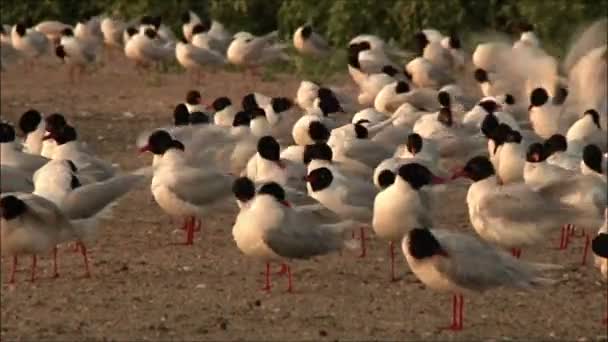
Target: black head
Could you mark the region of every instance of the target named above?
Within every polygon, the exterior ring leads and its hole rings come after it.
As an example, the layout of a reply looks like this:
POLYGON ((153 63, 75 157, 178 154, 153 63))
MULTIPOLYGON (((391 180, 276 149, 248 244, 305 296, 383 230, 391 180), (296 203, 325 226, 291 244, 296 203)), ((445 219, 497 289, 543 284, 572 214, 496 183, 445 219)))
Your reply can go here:
POLYGON ((0 25, 0 34, 7 34, 6 29, 5 31, 4 25, 0 25))
POLYGON ((337 98, 335 94, 330 88, 324 87, 320 87, 317 91, 317 96, 321 99, 322 99, 331 100, 329 99, 337 100, 337 98))
POLYGON ((276 98, 272 98, 271 103, 273 109, 275 113, 280 113, 289 110, 293 105, 292 101, 290 99, 283 97, 278 97, 276 98))
POLYGON ((266 116, 266 114, 264 110, 260 108, 255 108, 251 110, 249 114, 252 120, 260 117, 265 118, 266 116))
POLYGON ((157 130, 150 135, 148 139, 148 145, 140 150, 142 152, 149 151, 156 155, 162 155, 168 150, 174 146, 173 139, 171 135, 167 132, 163 130, 157 130))
POLYGON ((369 50, 371 50, 371 44, 367 41, 363 41, 358 44, 358 50, 359 52, 369 50))
POLYGON ((451 105, 451 100, 450 95, 448 92, 444 91, 440 91, 437 96, 438 101, 441 106, 449 108, 451 105))
POLYGON ((359 120, 353 124, 357 124, 361 125, 365 124, 369 124, 371 123, 370 120, 366 119, 361 119, 359 120))
POLYGON ((250 111, 256 108, 260 108, 256 101, 255 96, 253 93, 248 93, 250 94, 245 95, 242 100, 242 106, 243 110, 248 111, 250 111))
POLYGON ((211 27, 211 22, 209 21, 204 21, 200 23, 195 25, 192 30, 192 35, 195 35, 201 33, 205 33, 209 31, 211 27))
POLYGON ((330 136, 330 132, 325 125, 318 121, 313 121, 309 124, 308 133, 309 135, 312 140, 316 142, 324 142, 328 140, 330 136))
POLYGON ((182 24, 185 24, 190 22, 190 12, 188 11, 184 11, 181 15, 180 17, 182 24))
POLYGON ((593 144, 588 144, 583 150, 583 161, 587 167, 601 174, 603 173, 602 161, 603 161, 602 153, 599 147, 593 144))
POLYGON ((16 136, 15 131, 12 125, 8 124, 9 123, 0 122, 0 143, 4 143, 11 142, 15 141, 16 136))
POLYGON ((386 74, 392 77, 394 77, 399 72, 397 69, 390 65, 387 65, 383 67, 381 71, 386 74))
POLYGON ((548 156, 544 147, 543 144, 539 143, 532 143, 528 148, 526 155, 526 161, 529 162, 533 163, 545 161, 548 156))
POLYGON ((2 217, 6 220, 11 220, 16 218, 23 214, 27 209, 26 204, 20 199, 12 195, 8 195, 0 199, 0 212, 2 217))
POLYGON ((544 105, 548 100, 548 95, 547 91, 543 88, 536 88, 531 92, 530 97, 530 106, 533 107, 540 107, 544 105))
POLYGON ((62 145, 69 142, 78 140, 77 139, 77 133, 73 126, 67 125, 63 126, 58 132, 53 132, 52 135, 53 139, 57 142, 58 145, 62 145))
POLYGON ((128 27, 126 30, 127 33, 129 37, 131 37, 138 33, 138 30, 134 27, 128 27))
POLYGON ((493 114, 498 108, 498 104, 493 100, 485 100, 477 104, 481 107, 489 114, 493 114))
POLYGON ((408 246, 409 254, 414 258, 418 260, 422 260, 426 258, 430 258, 437 255, 447 256, 447 254, 438 241, 433 235, 429 229, 423 228, 414 228, 409 233, 408 246))
POLYGON ((348 65, 349 65, 354 68, 360 70, 361 68, 358 58, 358 53, 354 53, 356 54, 349 54, 348 57, 348 65))
POLYGON ((188 44, 188 42, 186 38, 185 37, 181 37, 179 40, 180 42, 184 44, 188 44))
POLYGON ((42 116, 38 111, 34 109, 30 109, 22 114, 19 120, 18 125, 21 131, 26 135, 36 130, 42 120, 42 116))
POLYGON ((410 88, 407 82, 402 81, 398 81, 395 90, 395 92, 398 94, 406 93, 410 91, 410 88))
POLYGON ((454 178, 461 176, 467 177, 475 182, 485 179, 494 175, 495 171, 493 165, 487 157, 483 156, 477 156, 469 160, 463 169, 463 170, 457 173, 454 178))
POLYGON ((189 112, 185 104, 181 103, 175 107, 173 115, 174 121, 174 125, 177 126, 188 125, 189 123, 189 112))
POLYGON ((306 25, 302 28, 301 32, 302 38, 307 39, 312 35, 313 31, 311 26, 310 25, 306 25))
POLYGON ((414 155, 418 153, 422 150, 423 142, 422 138, 419 134, 415 133, 411 133, 413 134, 408 135, 406 143, 407 150, 414 155))
POLYGON ((224 110, 226 108, 232 104, 230 99, 227 97, 220 97, 216 99, 215 99, 212 104, 212 108, 217 112, 224 110))
POLYGON ((450 128, 453 124, 453 119, 451 109, 447 107, 442 107, 439 111, 437 120, 445 126, 450 128))
POLYGON ((270 195, 276 199, 279 203, 285 204, 286 202, 286 195, 284 190, 281 185, 275 182, 271 182, 264 184, 258 191, 258 195, 270 195))
POLYGON ((585 111, 584 115, 590 115, 594 123, 597 127, 601 129, 600 123, 600 119, 599 114, 595 109, 590 109, 586 111, 585 111))
POLYGON ((65 118, 62 114, 58 113, 53 113, 45 118, 46 127, 46 131, 51 132, 53 132, 60 129, 67 124, 65 118))
POLYGON ((598 234, 593 240, 591 246, 593 252, 597 255, 604 258, 608 258, 608 234, 604 233, 600 234, 598 234))
POLYGON ((70 186, 72 190, 73 190, 80 187, 82 185, 78 178, 74 175, 71 176, 71 181, 70 186))
POLYGON ((544 142, 544 147, 545 151, 547 154, 549 156, 557 152, 566 151, 568 146, 567 141, 567 140, 563 135, 559 134, 554 134, 544 142))
POLYGON ((73 161, 69 160, 66 160, 66 161, 72 172, 78 172, 78 169, 73 161))
POLYGON ((530 32, 534 31, 534 27, 532 24, 525 22, 523 22, 518 25, 518 30, 522 33, 526 32, 530 32))
POLYGON ((247 177, 241 177, 236 179, 233 183, 232 187, 232 191, 235 196, 239 201, 243 202, 247 202, 254 198, 256 189, 253 181, 247 177))
POLYGON ((357 140, 358 139, 366 139, 369 137, 369 133, 366 127, 361 124, 356 123, 358 124, 354 124, 354 128, 357 140))
POLYGON ((191 113, 189 118, 190 122, 192 125, 205 124, 210 124, 210 119, 208 115, 202 112, 197 111, 192 113, 191 113))
POLYGON ((26 32, 26 28, 25 24, 21 23, 17 23, 15 28, 18 35, 22 37, 24 36, 26 32))
POLYGON ((523 138, 520 132, 515 130, 510 130, 508 134, 506 135, 505 142, 508 143, 515 143, 519 144, 521 143, 523 138))
POLYGON ((499 124, 498 120, 495 115, 491 114, 487 114, 481 124, 481 131, 487 138, 491 138, 492 134, 493 131, 497 128, 499 124))
POLYGON ((418 55, 422 55, 424 50, 429 43, 430 43, 426 36, 423 32, 417 32, 414 36, 414 40, 416 47, 418 55))
POLYGON ((510 105, 514 105, 515 103, 515 99, 513 95, 509 94, 505 94, 505 104, 510 105))
POLYGON ((151 20, 150 24, 154 26, 157 31, 160 27, 162 23, 162 17, 160 16, 153 16, 151 19, 151 20))
POLYGON ((59 58, 63 60, 64 59, 68 56, 63 45, 57 45, 55 49, 55 55, 59 58))
POLYGON ((310 184, 313 191, 314 192, 323 190, 330 186, 333 180, 333 174, 329 169, 325 167, 321 167, 310 172, 306 177, 306 181, 310 184))
POLYGON ((331 147, 325 143, 317 143, 305 146, 303 154, 303 160, 304 164, 308 165, 312 160, 323 160, 331 162, 333 157, 333 153, 331 147))
POLYGON ((495 143, 495 153, 497 148, 505 142, 509 133, 510 133, 512 129, 508 125, 504 123, 500 123, 490 134, 490 139, 492 139, 495 143))
POLYGON ((326 116, 333 113, 342 112, 343 110, 338 100, 332 97, 319 97, 320 100, 318 105, 322 112, 324 116, 326 116))
POLYGON ((461 49, 462 47, 459 37, 454 34, 451 34, 449 38, 448 43, 449 47, 453 49, 461 49))
POLYGON ((280 146, 274 137, 270 136, 265 136, 260 138, 257 145, 257 151, 262 158, 273 161, 280 161, 280 146))
POLYGON ((196 90, 191 90, 187 92, 186 97, 186 103, 190 104, 191 105, 195 105, 200 104, 202 98, 200 92, 196 90))
POLYGON ((489 82, 488 74, 487 73, 484 69, 479 68, 474 71, 474 76, 475 80, 479 83, 482 83, 489 82))
POLYGON ((391 170, 385 169, 386 170, 382 170, 378 176, 377 182, 382 189, 384 189, 388 187, 394 183, 396 175, 391 170))
POLYGON ((141 17, 140 21, 140 25, 153 25, 152 22, 153 21, 152 16, 148 15, 145 15, 141 17))
POLYGON ((61 31, 61 35, 64 36, 70 37, 74 36, 74 33, 72 29, 68 27, 66 28, 65 28, 61 31))
POLYGON ((430 185, 433 181, 433 174, 425 167, 419 164, 415 163, 409 163, 400 167, 398 171, 399 176, 406 182, 415 190, 419 189, 425 185, 430 185))
POLYGON ((568 96, 568 91, 567 89, 563 87, 559 87, 556 91, 555 95, 552 100, 552 103, 555 105, 562 105, 566 100, 568 96))
POLYGON ((249 126, 251 119, 250 114, 244 111, 239 111, 241 112, 237 112, 233 120, 232 126, 234 127, 245 126, 249 126))
POLYGON ((146 30, 145 28, 144 34, 150 39, 154 39, 158 37, 157 33, 154 29, 148 28, 146 30))

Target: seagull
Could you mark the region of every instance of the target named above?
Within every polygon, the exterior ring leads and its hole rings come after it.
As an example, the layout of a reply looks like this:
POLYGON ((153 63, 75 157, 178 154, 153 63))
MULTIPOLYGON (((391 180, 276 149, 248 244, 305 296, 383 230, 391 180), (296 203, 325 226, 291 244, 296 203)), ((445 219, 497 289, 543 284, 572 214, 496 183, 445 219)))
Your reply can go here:
POLYGON ((156 201, 162 209, 170 215, 176 217, 185 217, 184 227, 187 231, 187 238, 184 245, 193 245, 195 230, 200 229, 200 216, 209 211, 211 207, 230 194, 231 185, 232 181, 230 177, 211 169, 202 170, 188 165, 184 153, 183 143, 173 139, 166 131, 155 131, 149 138, 147 146, 141 148, 140 152, 149 151, 156 155, 162 156, 159 165, 155 168, 151 186, 152 193, 156 201))
POLYGON ((389 240, 389 253, 391 261, 391 281, 396 281, 394 266, 394 242, 399 243, 408 232, 410 227, 427 226, 433 225, 430 213, 430 199, 421 187, 435 183, 440 183, 444 181, 433 175, 426 167, 414 162, 399 166, 397 177, 394 177, 394 182, 376 195, 374 202, 372 226, 376 235, 385 240, 389 240))
POLYGON ((68 64, 69 79, 71 83, 75 83, 79 74, 82 75, 86 66, 87 65, 95 62, 96 58, 96 46, 75 37, 74 32, 71 28, 67 28, 62 31, 62 36, 59 45, 55 47, 55 53, 64 63, 68 64))
POLYGON ((215 125, 226 127, 232 127, 233 122, 236 115, 238 111, 232 103, 232 101, 227 97, 223 96, 215 99, 211 106, 215 112, 213 117, 215 125))
POLYGON ((207 66, 214 67, 220 66, 226 64, 226 59, 219 53, 213 50, 201 48, 193 45, 186 40, 186 38, 182 38, 176 45, 175 53, 177 61, 187 70, 197 70, 197 83, 200 83, 202 75, 202 68, 207 66))
POLYGON ((479 156, 470 159, 464 168, 456 172, 452 178, 465 177, 470 178, 474 182, 469 188, 467 195, 467 202, 470 220, 475 230, 484 240, 503 247, 511 248, 513 255, 519 257, 521 253, 520 247, 535 244, 545 240, 550 232, 564 222, 574 223, 581 226, 588 226, 597 223, 596 219, 579 208, 568 206, 560 202, 554 193, 558 191, 560 184, 539 189, 537 193, 526 184, 520 183, 500 185, 496 176, 492 163, 485 156, 479 156))
MULTIPOLYGON (((233 237, 239 249, 246 255, 259 258, 266 261, 265 291, 270 291, 270 261, 289 259, 308 259, 312 257, 338 251, 349 245, 343 234, 353 227, 354 222, 350 221, 339 222, 335 224, 325 224, 304 213, 293 210, 290 203, 286 201, 284 189, 277 183, 271 182, 263 185, 252 200, 249 188, 246 184, 245 191, 237 191, 235 194, 240 201, 247 200, 247 205, 242 207, 237 217, 232 230, 233 237)), ((293 292, 291 268, 285 263, 281 273, 287 273, 289 283, 287 291, 293 292)), ((241 190, 238 185, 236 190, 241 190)))
POLYGON ((402 250, 412 271, 424 284, 432 289, 442 291, 449 291, 453 293, 453 316, 452 323, 447 329, 458 331, 463 329, 464 316, 463 312, 464 300, 463 293, 483 292, 496 287, 505 287, 523 289, 530 289, 535 287, 553 285, 558 281, 543 276, 544 272, 561 269, 558 265, 534 263, 521 261, 471 236, 442 229, 412 228, 402 241, 402 250))
POLYGON ((19 23, 12 27, 11 38, 13 47, 29 60, 30 68, 33 67, 33 59, 40 57, 47 52, 49 46, 49 42, 47 38, 44 34, 33 29, 27 29, 24 23, 19 23))
POLYGON ((0 193, 16 192, 31 193, 34 189, 34 185, 32 179, 32 174, 23 171, 17 168, 11 166, 5 165, 0 165, 0 193))
POLYGON ((287 55, 283 52, 285 45, 273 42, 277 36, 277 32, 274 31, 264 36, 257 37, 248 33, 236 34, 233 40, 230 44, 226 53, 228 61, 233 64, 247 66, 252 70, 262 65, 269 63, 288 59, 287 55))
POLYGON ((43 138, 46 130, 46 126, 41 113, 33 108, 23 113, 20 118, 18 124, 19 127, 25 137, 23 144, 24 152, 36 155, 40 155, 42 150, 43 138))
POLYGON ((360 229, 361 251, 360 257, 366 257, 365 232, 365 226, 367 226, 372 222, 373 214, 372 208, 376 190, 373 183, 346 177, 334 169, 333 171, 327 167, 321 167, 308 172, 306 178, 308 194, 325 207, 343 219, 347 219, 355 221, 361 225, 360 229))
POLYGON ((316 57, 321 57, 326 55, 330 52, 330 48, 328 44, 325 39, 315 32, 310 24, 306 24, 297 28, 293 36, 293 44, 296 49, 302 54, 311 56, 316 57))
POLYGON ((28 174, 32 174, 41 167, 48 162, 48 159, 40 156, 27 153, 21 151, 21 148, 15 140, 15 132, 13 127, 9 124, 0 122, 0 164, 4 166, 10 166, 20 170, 28 174))

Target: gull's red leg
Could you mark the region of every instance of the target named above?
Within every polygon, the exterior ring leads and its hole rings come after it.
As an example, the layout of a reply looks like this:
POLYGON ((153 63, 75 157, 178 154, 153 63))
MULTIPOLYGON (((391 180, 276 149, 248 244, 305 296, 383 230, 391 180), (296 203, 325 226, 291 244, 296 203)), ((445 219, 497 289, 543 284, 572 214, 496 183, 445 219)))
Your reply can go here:
POLYGON ((83 258, 85 267, 85 273, 84 277, 86 278, 90 278, 91 274, 90 275, 90 271, 88 259, 87 250, 86 246, 82 242, 78 242, 83 258))
POLYGON ((585 234, 585 244, 583 254, 582 265, 586 265, 587 258, 590 242, 590 238, 588 234, 585 234))
POLYGON ((14 284, 15 282, 16 272, 18 264, 18 258, 16 254, 12 256, 14 257, 13 258, 11 272, 11 276, 9 280, 9 284, 14 284))
POLYGON ((288 287, 287 292, 292 293, 293 291, 292 280, 292 276, 291 269, 289 265, 287 265, 287 269, 288 283, 288 287))
POLYGON ((393 282, 397 280, 397 279, 395 276, 395 259, 394 242, 392 241, 390 241, 390 245, 389 249, 391 266, 391 281, 393 282))
POLYGON ((366 244, 365 231, 364 227, 360 227, 360 231, 361 247, 361 255, 360 253, 359 257, 362 258, 366 257, 366 244))
POLYGON ((30 281, 33 283, 35 281, 36 273, 37 261, 37 257, 34 253, 32 256, 32 264, 31 273, 31 277, 30 281))
POLYGON ((57 255, 57 253, 58 249, 56 245, 53 249, 53 278, 58 278, 59 276, 58 270, 57 255))

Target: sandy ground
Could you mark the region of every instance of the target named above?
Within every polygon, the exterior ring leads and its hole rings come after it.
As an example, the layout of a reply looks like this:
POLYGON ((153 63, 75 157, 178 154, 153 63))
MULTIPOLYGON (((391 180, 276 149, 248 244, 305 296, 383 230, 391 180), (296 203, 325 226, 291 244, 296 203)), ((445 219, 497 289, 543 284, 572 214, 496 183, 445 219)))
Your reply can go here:
MULTIPOLYGON (((451 316, 451 295, 427 290, 408 270, 404 257, 398 255, 399 282, 388 282, 387 244, 372 237, 368 257, 360 260, 353 252, 293 263, 295 294, 285 293, 286 278, 275 276, 272 293, 261 292, 263 265, 240 254, 231 237, 231 229, 236 210, 206 217, 202 234, 197 234, 194 247, 175 247, 167 244, 184 238, 153 201, 148 186, 131 193, 116 209, 114 218, 102 224, 99 241, 90 247, 93 278, 83 279, 82 257, 65 248, 61 251, 59 280, 49 278, 51 270, 50 256, 43 256, 39 264, 39 281, 33 284, 28 281, 30 258, 22 258, 16 287, 6 285, 9 259, 3 258, 1 305, 1 341, 164 340, 254 340, 261 341, 332 340, 606 340, 606 328, 600 323, 606 312, 606 290, 593 266, 579 267, 583 241, 579 238, 568 252, 556 252, 558 232, 538 248, 524 250, 524 259, 562 264, 566 267, 557 286, 530 292, 499 290, 465 298, 465 331, 454 333, 438 329, 448 324, 451 316)), ((76 87, 70 87, 63 69, 58 63, 49 62, 29 73, 20 65, 1 74, 1 111, 3 120, 14 120, 31 106, 45 112, 61 111, 76 125, 83 139, 93 145, 99 154, 129 170, 148 164, 151 156, 137 156, 134 145, 135 135, 142 129, 160 126, 169 123, 173 107, 193 85, 185 74, 139 75, 121 58, 116 66, 100 68, 76 87)), ((465 183, 453 185, 438 205, 437 226, 472 233, 466 212, 465 187, 465 183)), ((208 102, 223 94, 236 99, 253 89, 252 79, 237 73, 219 72, 208 76, 200 89, 208 102)), ((298 83, 294 77, 282 76, 272 82, 256 81, 256 89, 264 94, 293 97, 298 83)))

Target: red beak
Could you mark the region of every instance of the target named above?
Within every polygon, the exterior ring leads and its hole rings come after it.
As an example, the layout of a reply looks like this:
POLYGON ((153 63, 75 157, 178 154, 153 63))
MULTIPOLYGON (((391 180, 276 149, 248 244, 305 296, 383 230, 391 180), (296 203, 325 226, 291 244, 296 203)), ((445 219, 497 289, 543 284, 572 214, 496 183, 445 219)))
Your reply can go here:
POLYGON ((52 138, 52 134, 50 132, 46 132, 43 136, 42 138, 43 142, 45 140, 51 139, 52 138))
POLYGON ((438 255, 445 257, 449 257, 448 253, 445 250, 441 249, 439 249, 441 250, 437 252, 437 256, 438 255))
POLYGON ((278 166, 282 169, 285 169, 286 167, 285 163, 283 163, 283 162, 279 160, 280 161, 277 161, 278 166))
POLYGON ((284 201, 280 201, 280 203, 287 207, 291 208, 292 207, 290 203, 286 200, 282 200, 284 201))
POLYGON ((460 170, 456 170, 451 177, 451 180, 454 180, 458 178, 463 178, 468 176, 467 172, 463 169, 458 169, 460 170))
POLYGON ((311 182, 312 181, 312 177, 308 175, 307 175, 303 177, 303 180, 307 182, 311 182))
POLYGON ((143 153, 150 151, 149 146, 147 145, 145 146, 140 148, 139 151, 140 154, 143 153))

